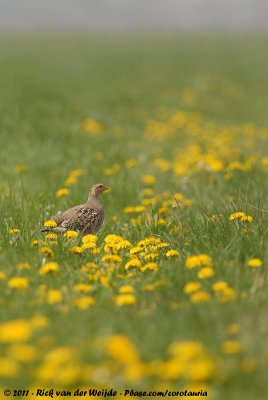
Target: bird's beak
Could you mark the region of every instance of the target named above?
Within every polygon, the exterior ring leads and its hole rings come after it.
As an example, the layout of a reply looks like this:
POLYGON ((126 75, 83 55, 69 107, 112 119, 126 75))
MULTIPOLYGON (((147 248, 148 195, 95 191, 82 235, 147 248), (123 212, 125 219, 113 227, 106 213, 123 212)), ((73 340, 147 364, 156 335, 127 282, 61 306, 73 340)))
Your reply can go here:
POLYGON ((105 186, 104 191, 108 190, 111 191, 111 188, 105 186))

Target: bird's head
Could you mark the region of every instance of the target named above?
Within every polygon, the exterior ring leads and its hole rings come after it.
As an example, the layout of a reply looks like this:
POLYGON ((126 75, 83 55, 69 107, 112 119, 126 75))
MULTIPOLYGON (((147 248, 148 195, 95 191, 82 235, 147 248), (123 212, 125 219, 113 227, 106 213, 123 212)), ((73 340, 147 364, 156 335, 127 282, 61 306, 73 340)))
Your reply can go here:
POLYGON ((100 183, 98 184, 93 185, 90 191, 90 194, 94 196, 97 196, 106 190, 110 189, 106 186, 100 183))

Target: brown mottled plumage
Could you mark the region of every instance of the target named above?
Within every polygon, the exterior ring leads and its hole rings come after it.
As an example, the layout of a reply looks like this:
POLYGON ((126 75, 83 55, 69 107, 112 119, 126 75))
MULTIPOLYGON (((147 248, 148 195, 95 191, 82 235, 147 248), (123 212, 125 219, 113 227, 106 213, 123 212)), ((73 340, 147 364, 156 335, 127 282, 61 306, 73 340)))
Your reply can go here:
POLYGON ((51 218, 53 220, 57 223, 57 227, 53 228, 46 227, 42 231, 63 232, 70 230, 74 230, 79 232, 83 235, 90 234, 94 234, 98 232, 102 226, 104 221, 104 212, 102 200, 99 197, 102 192, 108 189, 105 185, 101 184, 94 184, 90 190, 87 202, 81 205, 76 206, 56 215, 51 218))

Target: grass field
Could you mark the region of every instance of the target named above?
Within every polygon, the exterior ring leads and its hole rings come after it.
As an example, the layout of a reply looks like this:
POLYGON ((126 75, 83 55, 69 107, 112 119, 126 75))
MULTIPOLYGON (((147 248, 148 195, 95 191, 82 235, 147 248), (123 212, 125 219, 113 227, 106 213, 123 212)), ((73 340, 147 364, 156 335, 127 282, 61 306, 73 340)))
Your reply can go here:
POLYGON ((0 264, 0 398, 4 389, 29 391, 28 398, 36 398, 36 388, 70 389, 112 388, 121 393, 126 389, 138 391, 204 391, 211 400, 264 399, 268 390, 267 243, 268 224, 267 183, 268 161, 268 70, 267 37, 256 36, 218 37, 207 36, 153 37, 91 37, 66 35, 56 37, 48 36, 1 38, 0 67, 1 209, 0 264), (104 226, 97 236, 81 239, 71 232, 65 237, 41 233, 42 225, 56 212, 85 201, 91 184, 101 182, 111 187, 111 191, 103 196, 106 214, 104 226))

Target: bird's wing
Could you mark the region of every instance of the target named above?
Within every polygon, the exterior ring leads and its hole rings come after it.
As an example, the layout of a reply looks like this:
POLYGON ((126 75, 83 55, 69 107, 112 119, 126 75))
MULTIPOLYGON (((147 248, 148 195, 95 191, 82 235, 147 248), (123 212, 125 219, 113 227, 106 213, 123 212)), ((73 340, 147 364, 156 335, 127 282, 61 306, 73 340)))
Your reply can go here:
POLYGON ((76 228, 84 233, 93 233, 98 225, 98 224, 100 217, 100 210, 95 209, 95 208, 86 207, 78 211, 78 218, 76 222, 76 228))
POLYGON ((85 207, 84 203, 83 205, 76 206, 69 209, 62 213, 56 215, 50 218, 53 220, 57 223, 57 226, 61 226, 63 223, 67 223, 64 221, 70 221, 68 220, 76 219, 76 217, 80 210, 84 208, 85 207))
POLYGON ((78 206, 69 210, 62 215, 62 221, 59 226, 66 229, 71 230, 76 230, 89 233, 94 232, 97 227, 99 226, 100 222, 100 210, 95 209, 87 206, 78 206))

